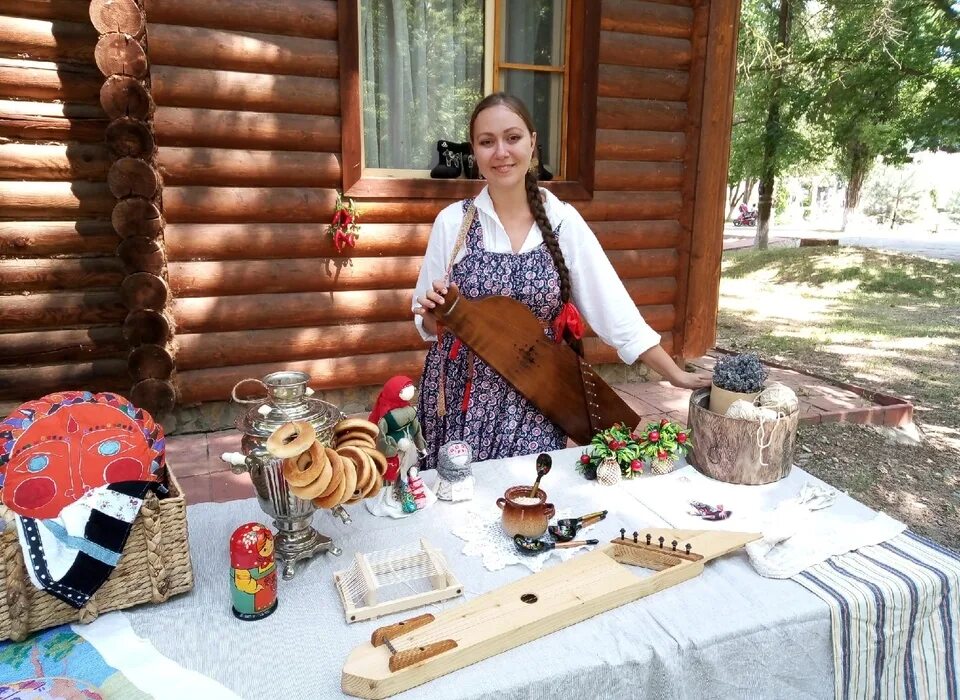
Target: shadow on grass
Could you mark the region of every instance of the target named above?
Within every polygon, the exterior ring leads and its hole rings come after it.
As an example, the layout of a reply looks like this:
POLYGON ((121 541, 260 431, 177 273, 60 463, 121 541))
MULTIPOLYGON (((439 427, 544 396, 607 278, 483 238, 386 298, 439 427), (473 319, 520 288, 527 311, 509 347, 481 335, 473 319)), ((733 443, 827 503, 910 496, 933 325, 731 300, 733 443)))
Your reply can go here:
POLYGON ((734 251, 724 256, 723 276, 729 278, 741 278, 760 271, 772 272, 777 282, 824 286, 837 283, 856 282, 859 293, 901 295, 924 299, 960 300, 960 264, 886 253, 864 248, 844 247, 811 253, 808 249, 774 249, 766 251, 734 251))

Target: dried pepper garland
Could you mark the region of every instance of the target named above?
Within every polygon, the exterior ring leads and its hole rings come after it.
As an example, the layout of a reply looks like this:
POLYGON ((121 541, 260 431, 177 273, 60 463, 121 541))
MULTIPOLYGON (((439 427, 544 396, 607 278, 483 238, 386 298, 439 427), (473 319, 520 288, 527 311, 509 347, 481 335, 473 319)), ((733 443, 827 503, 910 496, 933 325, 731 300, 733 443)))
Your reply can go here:
POLYGON ((354 248, 359 234, 358 212, 352 199, 343 199, 342 194, 338 192, 334 215, 331 223, 326 232, 332 237, 334 246, 339 254, 347 247, 354 248))

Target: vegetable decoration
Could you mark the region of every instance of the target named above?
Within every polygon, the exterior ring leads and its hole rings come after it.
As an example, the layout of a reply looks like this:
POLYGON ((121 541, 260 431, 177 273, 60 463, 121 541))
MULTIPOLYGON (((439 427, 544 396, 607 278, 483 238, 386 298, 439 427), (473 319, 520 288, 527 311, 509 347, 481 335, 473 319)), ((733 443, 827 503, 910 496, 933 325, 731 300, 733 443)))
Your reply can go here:
POLYGON ((327 233, 332 237, 334 246, 339 254, 347 247, 354 248, 359 234, 358 212, 352 199, 344 199, 342 194, 338 192, 334 215, 331 223, 327 229, 327 233))

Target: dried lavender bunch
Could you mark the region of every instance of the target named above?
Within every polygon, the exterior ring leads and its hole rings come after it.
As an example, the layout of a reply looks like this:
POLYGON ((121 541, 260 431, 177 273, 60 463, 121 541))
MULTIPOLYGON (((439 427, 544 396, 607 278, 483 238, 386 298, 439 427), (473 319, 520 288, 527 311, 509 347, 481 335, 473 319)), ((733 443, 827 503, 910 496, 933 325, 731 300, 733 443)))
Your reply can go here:
POLYGON ((764 383, 767 378, 767 371, 756 353, 744 353, 742 354, 722 357, 717 361, 713 373, 713 382, 716 386, 729 391, 743 393, 752 393, 761 391, 764 383))

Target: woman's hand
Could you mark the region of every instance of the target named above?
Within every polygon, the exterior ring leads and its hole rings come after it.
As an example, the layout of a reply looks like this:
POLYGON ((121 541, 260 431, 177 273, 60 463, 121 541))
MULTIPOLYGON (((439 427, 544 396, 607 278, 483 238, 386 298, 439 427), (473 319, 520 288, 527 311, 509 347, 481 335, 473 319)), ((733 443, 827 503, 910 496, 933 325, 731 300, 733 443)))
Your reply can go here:
POLYGON ((427 291, 426 295, 418 297, 416 300, 419 305, 414 311, 415 314, 421 316, 423 320, 423 326, 426 331, 432 335, 436 335, 437 331, 437 325, 436 318, 429 312, 445 302, 444 296, 448 291, 448 287, 445 280, 435 280, 432 285, 432 289, 427 291))
POLYGON ((674 386, 694 390, 707 387, 711 385, 712 380, 710 375, 700 374, 682 371, 670 379, 670 383, 674 386))
POLYGON ((708 374, 699 374, 684 371, 678 366, 660 345, 656 345, 641 354, 640 358, 645 364, 667 380, 674 386, 689 389, 697 389, 710 386, 712 377, 708 374))

